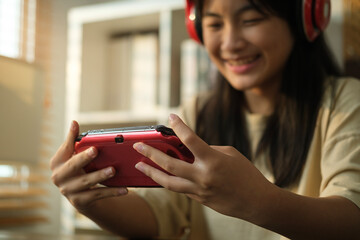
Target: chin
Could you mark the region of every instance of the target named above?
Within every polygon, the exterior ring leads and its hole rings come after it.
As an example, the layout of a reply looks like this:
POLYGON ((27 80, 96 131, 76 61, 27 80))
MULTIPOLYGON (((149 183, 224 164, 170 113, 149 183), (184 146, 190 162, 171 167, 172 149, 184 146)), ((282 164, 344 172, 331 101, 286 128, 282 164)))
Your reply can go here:
POLYGON ((239 91, 245 91, 250 89, 256 87, 257 84, 254 83, 257 82, 253 80, 255 79, 240 78, 236 78, 238 79, 233 79, 233 81, 228 81, 233 88, 239 91))

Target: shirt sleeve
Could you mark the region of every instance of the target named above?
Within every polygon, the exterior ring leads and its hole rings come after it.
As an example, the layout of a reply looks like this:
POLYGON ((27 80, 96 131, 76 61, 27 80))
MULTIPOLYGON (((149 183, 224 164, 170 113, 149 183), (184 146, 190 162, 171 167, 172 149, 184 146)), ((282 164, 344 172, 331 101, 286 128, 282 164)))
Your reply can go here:
POLYGON ((333 104, 329 118, 323 149, 323 153, 321 165, 322 182, 321 187, 321 192, 320 196, 324 197, 329 196, 341 196, 353 201, 360 209, 360 81, 353 79, 342 79, 338 85, 333 100, 333 104))
POLYGON ((154 214, 157 220, 159 228, 159 236, 163 238, 169 238, 178 237, 183 235, 185 230, 189 228, 190 224, 188 215, 190 210, 190 200, 183 194, 175 193, 163 188, 140 188, 133 190, 148 203, 154 214))

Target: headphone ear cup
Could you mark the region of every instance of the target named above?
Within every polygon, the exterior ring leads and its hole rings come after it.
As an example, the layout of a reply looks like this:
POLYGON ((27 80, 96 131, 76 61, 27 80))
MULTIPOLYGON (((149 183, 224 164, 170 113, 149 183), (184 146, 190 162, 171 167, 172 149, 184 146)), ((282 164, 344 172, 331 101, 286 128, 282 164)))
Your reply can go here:
POLYGON ((199 36, 199 32, 201 32, 201 23, 197 18, 197 12, 195 6, 195 4, 193 0, 186 0, 185 15, 185 21, 186 27, 190 37, 194 40, 199 43, 202 43, 201 39, 199 36))
POLYGON ((185 15, 185 22, 188 33, 190 37, 194 40, 198 42, 200 42, 200 40, 197 34, 196 27, 196 14, 195 5, 193 1, 191 0, 186 0, 185 15))
POLYGON ((301 5, 300 7, 302 19, 302 29, 307 40, 310 42, 314 41, 321 32, 324 31, 330 20, 330 16, 331 6, 330 0, 301 0, 301 5))
POLYGON ((313 22, 312 17, 313 19, 313 0, 302 0, 301 13, 302 11, 302 19, 303 31, 307 40, 310 41, 310 42, 315 40, 315 39, 318 35, 319 34, 314 25, 313 22))
POLYGON ((330 0, 316 0, 315 9, 314 8, 315 12, 314 17, 316 27, 321 31, 324 31, 330 21, 331 9, 331 4, 330 0))

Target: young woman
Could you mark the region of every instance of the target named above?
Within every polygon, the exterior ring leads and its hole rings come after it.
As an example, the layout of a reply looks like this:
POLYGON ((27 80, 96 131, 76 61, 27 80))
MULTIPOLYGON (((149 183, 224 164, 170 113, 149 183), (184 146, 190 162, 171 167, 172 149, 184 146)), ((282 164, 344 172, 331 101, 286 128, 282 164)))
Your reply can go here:
POLYGON ((128 192, 126 188, 97 188, 96 184, 115 175, 114 168, 109 168, 86 175, 81 168, 97 156, 96 148, 74 155, 74 140, 78 134, 78 125, 74 121, 66 140, 51 160, 52 178, 61 191, 78 210, 106 229, 122 236, 142 237, 159 236, 165 239, 187 235, 191 239, 279 239, 287 237, 293 239, 357 239, 360 234, 360 82, 350 78, 340 77, 339 71, 332 59, 322 35, 305 35, 300 26, 302 0, 285 1, 269 0, 200 0, 196 2, 198 14, 198 30, 199 36, 211 59, 218 69, 218 83, 210 93, 200 96, 184 107, 182 119, 172 113, 169 118, 169 125, 195 156, 194 164, 182 162, 142 143, 135 144, 134 148, 168 171, 170 175, 139 162, 135 167, 165 187, 161 189, 140 189, 128 192))

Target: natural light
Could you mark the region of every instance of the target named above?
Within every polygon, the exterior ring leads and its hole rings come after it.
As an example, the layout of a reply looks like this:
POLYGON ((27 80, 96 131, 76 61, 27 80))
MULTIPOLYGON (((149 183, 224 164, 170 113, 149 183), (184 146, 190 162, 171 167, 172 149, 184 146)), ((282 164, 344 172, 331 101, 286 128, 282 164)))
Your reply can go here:
POLYGON ((0 55, 1 55, 13 58, 20 58, 33 63, 35 56, 35 44, 36 10, 36 0, 0 0, 0 55))
POLYGON ((0 55, 16 58, 20 57, 21 31, 21 20, 22 0, 10 0, 12 1, 4 0, 0 0, 0 55))

